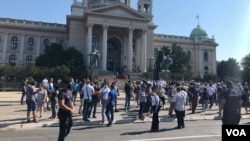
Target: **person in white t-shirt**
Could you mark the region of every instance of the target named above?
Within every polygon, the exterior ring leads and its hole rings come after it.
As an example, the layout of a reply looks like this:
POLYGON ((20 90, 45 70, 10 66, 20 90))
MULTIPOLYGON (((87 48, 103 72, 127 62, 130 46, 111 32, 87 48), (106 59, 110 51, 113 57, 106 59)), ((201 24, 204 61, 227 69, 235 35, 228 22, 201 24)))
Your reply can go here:
POLYGON ((177 87, 177 92, 173 97, 173 103, 175 104, 173 104, 175 108, 175 110, 177 121, 177 127, 174 128, 178 129, 185 128, 184 120, 185 114, 185 109, 186 97, 184 92, 182 92, 180 87, 177 87))

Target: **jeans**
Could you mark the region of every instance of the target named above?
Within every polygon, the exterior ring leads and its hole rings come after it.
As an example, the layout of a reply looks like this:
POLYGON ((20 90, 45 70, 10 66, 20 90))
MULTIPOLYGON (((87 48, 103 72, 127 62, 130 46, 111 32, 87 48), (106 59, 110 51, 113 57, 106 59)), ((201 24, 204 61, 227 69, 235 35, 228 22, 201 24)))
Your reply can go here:
POLYGON ((202 107, 203 107, 203 111, 207 110, 208 108, 208 106, 209 100, 203 100, 202 107))
POLYGON ((63 116, 59 116, 59 132, 58 141, 64 141, 65 137, 70 133, 70 129, 71 129, 73 123, 72 116, 73 115, 61 115, 63 116))
POLYGON ((130 109, 130 105, 131 95, 126 95, 125 104, 125 111, 130 109))
POLYGON ((113 125, 112 124, 114 117, 114 105, 110 104, 108 104, 106 108, 106 112, 105 113, 107 117, 108 123, 109 125, 113 125))
POLYGON ((140 119, 144 119, 144 118, 143 114, 146 102, 140 102, 139 116, 140 119))
POLYGON ((214 101, 214 96, 212 95, 209 96, 210 105, 209 109, 211 109, 213 105, 214 101))
POLYGON ((96 113, 97 106, 98 102, 98 99, 92 99, 92 103, 91 103, 89 117, 90 117, 92 110, 93 108, 93 117, 95 117, 96 113))
POLYGON ((56 107, 57 101, 55 100, 50 102, 52 103, 51 104, 52 116, 53 117, 55 118, 56 116, 56 107))
POLYGON ((91 100, 87 99, 84 99, 84 103, 83 114, 83 120, 87 120, 90 114, 90 110, 91 104, 92 103, 91 100))
POLYGON ((101 112, 102 118, 103 121, 105 118, 105 113, 107 105, 107 100, 103 100, 103 98, 101 102, 102 106, 101 112))
POLYGON ((26 99, 27 109, 27 111, 34 111, 32 112, 36 111, 37 107, 37 104, 35 100, 33 99, 26 99))
POLYGON ((185 115, 185 111, 179 111, 175 109, 176 116, 177 120, 177 126, 180 127, 185 127, 184 120, 185 115))
POLYGON ((160 109, 159 106, 157 110, 156 107, 156 105, 153 105, 152 107, 152 111, 153 115, 151 127, 151 131, 154 131, 159 130, 159 119, 158 114, 160 109))

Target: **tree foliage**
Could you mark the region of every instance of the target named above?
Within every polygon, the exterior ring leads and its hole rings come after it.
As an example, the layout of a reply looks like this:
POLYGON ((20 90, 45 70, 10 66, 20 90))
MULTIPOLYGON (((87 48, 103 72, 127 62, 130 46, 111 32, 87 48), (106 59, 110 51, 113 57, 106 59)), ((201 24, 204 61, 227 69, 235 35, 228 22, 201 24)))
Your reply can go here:
POLYGON ((169 69, 172 75, 171 75, 173 79, 180 79, 184 78, 188 79, 189 78, 192 76, 191 69, 191 59, 189 55, 184 51, 183 50, 180 46, 174 43, 171 47, 167 46, 162 47, 158 54, 155 65, 157 67, 155 68, 156 74, 160 72, 161 68, 160 69, 160 64, 163 60, 163 55, 168 55, 170 56, 172 60, 172 64, 169 67, 169 69))
POLYGON ((222 61, 217 64, 217 73, 218 77, 222 80, 229 80, 240 81, 240 67, 237 61, 235 60, 237 59, 230 58, 226 61, 222 61))
MULTIPOLYGON (((87 70, 85 66, 84 67, 84 62, 82 53, 72 47, 65 49, 63 49, 63 47, 61 45, 53 43, 45 48, 45 53, 40 56, 36 59, 36 66, 47 68, 52 68, 56 70, 57 69, 61 67, 64 71, 63 70, 64 73, 68 71, 66 70, 69 69, 69 73, 67 75, 75 78, 79 78, 81 79, 87 76, 87 70)), ((52 74, 55 75, 59 75, 57 74, 52 74)))
POLYGON ((250 83, 250 54, 246 55, 242 60, 241 65, 243 69, 242 74, 242 79, 244 82, 248 82, 249 85, 250 83))

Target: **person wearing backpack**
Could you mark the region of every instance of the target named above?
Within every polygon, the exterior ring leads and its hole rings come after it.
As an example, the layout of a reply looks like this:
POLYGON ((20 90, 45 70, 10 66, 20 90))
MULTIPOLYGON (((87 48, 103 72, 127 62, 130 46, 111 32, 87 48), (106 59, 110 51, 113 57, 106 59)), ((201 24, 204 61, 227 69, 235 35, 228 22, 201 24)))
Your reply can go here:
MULTIPOLYGON (((241 115, 241 106, 242 102, 241 97, 238 92, 233 89, 233 85, 234 86, 232 81, 228 81, 226 85, 227 85, 227 89, 223 94, 221 106, 222 110, 223 108, 222 123, 224 125, 238 125, 240 121, 241 115)), ((221 114, 220 112, 219 114, 221 114)))
POLYGON ((204 89, 201 95, 202 103, 202 112, 206 112, 206 111, 208 108, 209 98, 209 94, 206 87, 204 88, 202 89, 204 89))

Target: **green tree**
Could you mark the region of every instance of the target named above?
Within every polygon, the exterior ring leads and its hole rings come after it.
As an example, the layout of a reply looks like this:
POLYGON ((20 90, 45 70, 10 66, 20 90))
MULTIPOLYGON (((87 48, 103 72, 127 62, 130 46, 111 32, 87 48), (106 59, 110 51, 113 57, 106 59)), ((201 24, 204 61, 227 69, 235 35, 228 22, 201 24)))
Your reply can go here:
POLYGON ((240 81, 240 67, 237 61, 235 60, 237 59, 230 58, 226 61, 222 61, 218 63, 217 67, 217 71, 218 77, 222 80, 229 80, 240 81))
POLYGON ((242 79, 244 82, 248 82, 249 85, 250 83, 250 54, 246 55, 242 60, 241 63, 242 69, 243 67, 242 74, 242 79))
MULTIPOLYGON (((158 54, 158 58, 156 58, 155 67, 156 65, 155 72, 155 73, 158 77, 160 70, 161 72, 160 63, 161 63, 163 59, 163 55, 168 55, 170 56, 172 60, 172 64, 169 67, 169 69, 171 73, 171 77, 174 79, 184 79, 182 78, 188 79, 192 76, 191 67, 191 59, 189 55, 178 45, 174 43, 171 47, 165 46, 162 47, 158 54)), ((157 77, 156 79, 158 79, 157 77)))
MULTIPOLYGON (((84 66, 84 62, 82 53, 72 47, 65 49, 63 49, 63 47, 61 45, 53 43, 45 48, 45 53, 40 56, 36 59, 36 66, 42 67, 44 71, 46 70, 45 68, 57 68, 55 69, 53 70, 59 69, 57 67, 64 69, 64 73, 68 71, 66 70, 69 70, 68 74, 66 74, 64 75, 70 76, 81 79, 87 76, 88 75, 86 67, 84 66)), ((48 74, 52 75, 52 71, 48 74)), ((54 73, 53 75, 59 76, 58 75, 54 73)))

